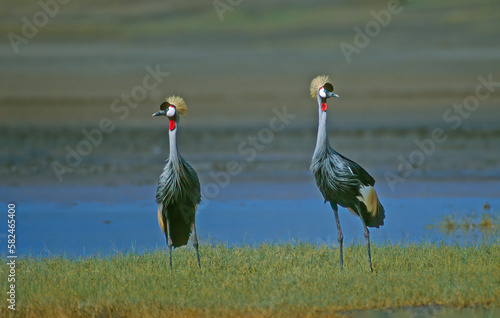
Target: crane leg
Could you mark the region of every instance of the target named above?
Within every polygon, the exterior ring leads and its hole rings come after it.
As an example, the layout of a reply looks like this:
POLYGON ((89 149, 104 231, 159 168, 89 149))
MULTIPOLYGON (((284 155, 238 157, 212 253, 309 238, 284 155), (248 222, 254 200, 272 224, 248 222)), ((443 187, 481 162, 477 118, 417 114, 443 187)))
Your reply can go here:
POLYGON ((331 206, 333 210, 336 222, 337 228, 338 237, 337 238, 339 245, 339 252, 340 266, 341 271, 343 267, 343 235, 342 231, 338 214, 338 208, 337 204, 331 204, 331 206))
POLYGON ((364 236, 366 240, 367 246, 368 259, 370 272, 373 272, 371 258, 370 243, 370 239, 368 227, 367 227, 365 222, 362 217, 360 217, 362 221, 364 228, 364 236))
POLYGON ((197 260, 199 269, 201 270, 201 266, 199 253, 198 246, 198 240, 197 235, 195 222, 193 222, 193 245, 196 251, 197 260))
POLYGON ((170 268, 171 272, 173 270, 172 261, 172 240, 170 236, 170 223, 167 216, 165 219, 166 219, 166 228, 167 226, 166 236, 167 244, 169 252, 169 258, 170 268))

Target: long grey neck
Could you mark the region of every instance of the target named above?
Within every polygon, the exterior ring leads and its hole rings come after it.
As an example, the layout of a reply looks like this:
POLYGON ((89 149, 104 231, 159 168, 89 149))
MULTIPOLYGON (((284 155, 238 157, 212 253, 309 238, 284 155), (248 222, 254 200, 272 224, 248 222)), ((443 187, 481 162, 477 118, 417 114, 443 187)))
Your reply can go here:
POLYGON ((176 136, 177 132, 177 127, 173 130, 169 130, 169 144, 170 148, 169 159, 170 161, 174 162, 178 161, 179 154, 178 153, 177 144, 177 140, 176 136))
POLYGON ((321 103, 323 102, 321 97, 319 96, 318 95, 318 100, 319 120, 318 127, 317 140, 313 158, 317 156, 320 151, 325 149, 327 148, 329 144, 327 132, 327 113, 321 110, 321 103))

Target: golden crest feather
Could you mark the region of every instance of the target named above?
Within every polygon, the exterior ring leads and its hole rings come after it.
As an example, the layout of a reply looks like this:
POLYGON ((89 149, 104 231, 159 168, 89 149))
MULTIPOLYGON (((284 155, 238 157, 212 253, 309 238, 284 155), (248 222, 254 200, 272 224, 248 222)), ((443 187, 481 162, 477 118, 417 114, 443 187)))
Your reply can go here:
POLYGON ((180 115, 183 115, 187 113, 188 111, 186 104, 183 98, 179 96, 175 95, 171 95, 173 96, 170 96, 165 100, 169 103, 175 106, 177 111, 180 115))
POLYGON ((326 83, 330 82, 330 80, 329 76, 325 75, 319 75, 312 80, 310 87, 310 91, 311 97, 315 99, 318 95, 318 91, 320 87, 321 87, 326 83))

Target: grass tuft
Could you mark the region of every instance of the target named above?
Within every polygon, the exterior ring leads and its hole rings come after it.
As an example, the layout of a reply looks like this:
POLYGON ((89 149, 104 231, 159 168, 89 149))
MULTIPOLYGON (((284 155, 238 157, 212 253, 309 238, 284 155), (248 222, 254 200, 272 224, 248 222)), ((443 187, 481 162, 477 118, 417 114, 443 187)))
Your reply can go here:
POLYGON ((483 213, 479 216, 475 214, 467 215, 445 215, 442 220, 438 220, 436 224, 427 226, 427 228, 437 228, 447 235, 451 235, 459 231, 466 233, 473 233, 477 231, 485 235, 498 234, 499 226, 499 221, 497 216, 492 213, 483 213))

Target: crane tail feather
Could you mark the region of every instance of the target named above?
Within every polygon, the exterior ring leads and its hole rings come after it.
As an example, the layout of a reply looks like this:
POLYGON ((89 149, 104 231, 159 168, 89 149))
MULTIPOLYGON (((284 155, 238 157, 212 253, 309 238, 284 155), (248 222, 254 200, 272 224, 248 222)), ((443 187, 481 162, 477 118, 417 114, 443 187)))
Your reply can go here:
POLYGON ((158 221, 161 229, 164 234, 166 233, 165 226, 163 219, 162 209, 162 205, 161 204, 158 208, 158 221))
POLYGON ((379 228, 377 227, 384 225, 385 213, 384 207, 383 207, 378 198, 378 196, 375 190, 372 186, 362 186, 360 189, 361 196, 358 196, 358 199, 365 205, 366 209, 366 213, 363 213, 363 218, 367 226, 379 228))

